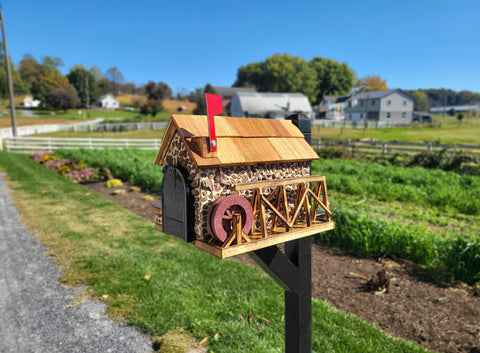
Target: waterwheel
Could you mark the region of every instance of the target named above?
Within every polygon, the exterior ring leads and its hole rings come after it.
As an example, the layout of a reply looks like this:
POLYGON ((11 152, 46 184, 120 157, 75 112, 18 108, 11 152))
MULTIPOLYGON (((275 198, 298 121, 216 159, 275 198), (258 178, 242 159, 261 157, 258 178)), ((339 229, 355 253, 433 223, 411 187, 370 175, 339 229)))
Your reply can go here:
POLYGON ((251 229, 253 221, 253 211, 250 202, 244 197, 237 195, 221 196, 210 206, 207 215, 207 230, 217 239, 224 242, 233 231, 233 214, 240 214, 242 221, 242 229, 245 234, 248 234, 251 229))

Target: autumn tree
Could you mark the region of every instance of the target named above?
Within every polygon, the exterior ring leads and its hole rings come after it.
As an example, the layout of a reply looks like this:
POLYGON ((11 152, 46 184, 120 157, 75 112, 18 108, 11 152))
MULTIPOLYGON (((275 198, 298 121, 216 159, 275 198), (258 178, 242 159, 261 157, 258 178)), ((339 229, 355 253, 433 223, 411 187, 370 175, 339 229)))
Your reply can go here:
POLYGON ((315 57, 309 61, 309 65, 317 72, 316 91, 316 101, 320 102, 324 95, 348 95, 351 91, 355 82, 355 72, 345 63, 340 63, 332 59, 320 57, 315 57))
POLYGON ((424 91, 418 90, 415 90, 411 91, 407 91, 407 93, 411 95, 414 99, 414 110, 417 111, 421 111, 428 112, 430 109, 430 103, 427 95, 424 91))
POLYGON ((110 67, 112 68, 107 69, 105 77, 109 80, 110 84, 111 91, 115 96, 119 94, 120 90, 120 86, 124 81, 124 77, 120 70, 119 69, 115 67, 110 67))
POLYGON ((382 90, 387 90, 388 88, 386 81, 381 78, 380 76, 376 75, 371 75, 373 76, 368 76, 358 79, 355 85, 356 91, 359 92, 377 91, 382 90))
POLYGON ((34 98, 39 100, 43 103, 46 103, 49 95, 53 93, 56 89, 72 87, 67 78, 57 71, 48 71, 39 75, 37 79, 32 82, 31 91, 34 98))
POLYGON ((233 86, 254 86, 259 92, 282 92, 303 93, 312 101, 316 101, 317 93, 316 87, 317 83, 317 74, 314 68, 309 65, 307 61, 297 56, 292 56, 288 54, 275 54, 264 61, 248 64, 239 68, 237 72, 237 79, 233 86))
POLYGON ((46 102, 48 106, 54 109, 63 109, 66 114, 67 109, 77 108, 80 104, 80 99, 74 87, 70 86, 71 87, 65 87, 59 88, 53 91, 48 97, 46 102))

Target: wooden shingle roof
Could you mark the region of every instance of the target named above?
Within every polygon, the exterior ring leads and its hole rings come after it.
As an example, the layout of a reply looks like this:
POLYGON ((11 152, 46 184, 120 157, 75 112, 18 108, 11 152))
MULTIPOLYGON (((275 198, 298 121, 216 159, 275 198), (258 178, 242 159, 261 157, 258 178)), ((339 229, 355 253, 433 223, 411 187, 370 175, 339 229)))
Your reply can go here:
POLYGON ((222 167, 238 165, 270 164, 277 163, 308 161, 314 160, 319 157, 305 140, 301 132, 288 120, 278 120, 251 118, 238 118, 219 116, 215 116, 215 124, 217 139, 217 150, 216 155, 202 157, 201 148, 208 149, 208 121, 206 116, 175 115, 174 113, 169 123, 154 164, 163 164, 167 152, 174 136, 178 133, 187 147, 187 151, 198 168, 213 167, 222 167))

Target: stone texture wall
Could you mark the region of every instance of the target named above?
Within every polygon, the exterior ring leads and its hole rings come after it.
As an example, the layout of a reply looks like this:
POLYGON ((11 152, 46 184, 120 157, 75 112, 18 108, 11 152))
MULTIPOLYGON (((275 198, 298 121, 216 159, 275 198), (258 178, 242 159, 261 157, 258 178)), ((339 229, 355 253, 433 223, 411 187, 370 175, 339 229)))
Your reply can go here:
MULTIPOLYGON (((194 229, 196 239, 203 240, 207 240, 211 237, 207 230, 206 221, 209 206, 214 201, 221 196, 233 194, 230 186, 267 180, 274 180, 306 176, 310 174, 310 167, 308 162, 287 163, 279 164, 244 166, 240 166, 220 168, 213 168, 197 169, 193 161, 189 156, 186 147, 178 134, 176 134, 165 157, 164 164, 167 165, 180 166, 186 170, 188 174, 188 178, 191 182, 192 193, 194 197, 195 221, 194 229)), ((251 196, 252 192, 248 190, 240 194, 247 197, 251 196)))

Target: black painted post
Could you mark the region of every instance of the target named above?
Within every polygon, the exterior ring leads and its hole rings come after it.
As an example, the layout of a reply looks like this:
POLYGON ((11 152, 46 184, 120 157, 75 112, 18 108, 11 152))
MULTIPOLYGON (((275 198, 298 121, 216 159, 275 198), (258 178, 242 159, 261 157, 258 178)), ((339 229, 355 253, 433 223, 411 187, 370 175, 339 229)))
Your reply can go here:
POLYGON ((286 334, 285 341, 286 353, 294 352, 311 353, 311 262, 311 236, 285 243, 285 255, 298 269, 301 276, 301 282, 296 292, 289 290, 285 291, 285 330, 286 334))
MULTIPOLYGON (((311 298, 312 294, 311 279, 311 252, 312 238, 310 236, 285 243, 285 251, 283 254, 276 245, 255 251, 250 253, 252 258, 281 286, 285 289, 285 353, 311 353, 312 344, 311 335, 312 331, 311 326, 311 298)), ((311 131, 311 123, 309 118, 303 114, 294 114, 286 118, 293 122, 305 136, 306 140, 310 143, 311 131)))

